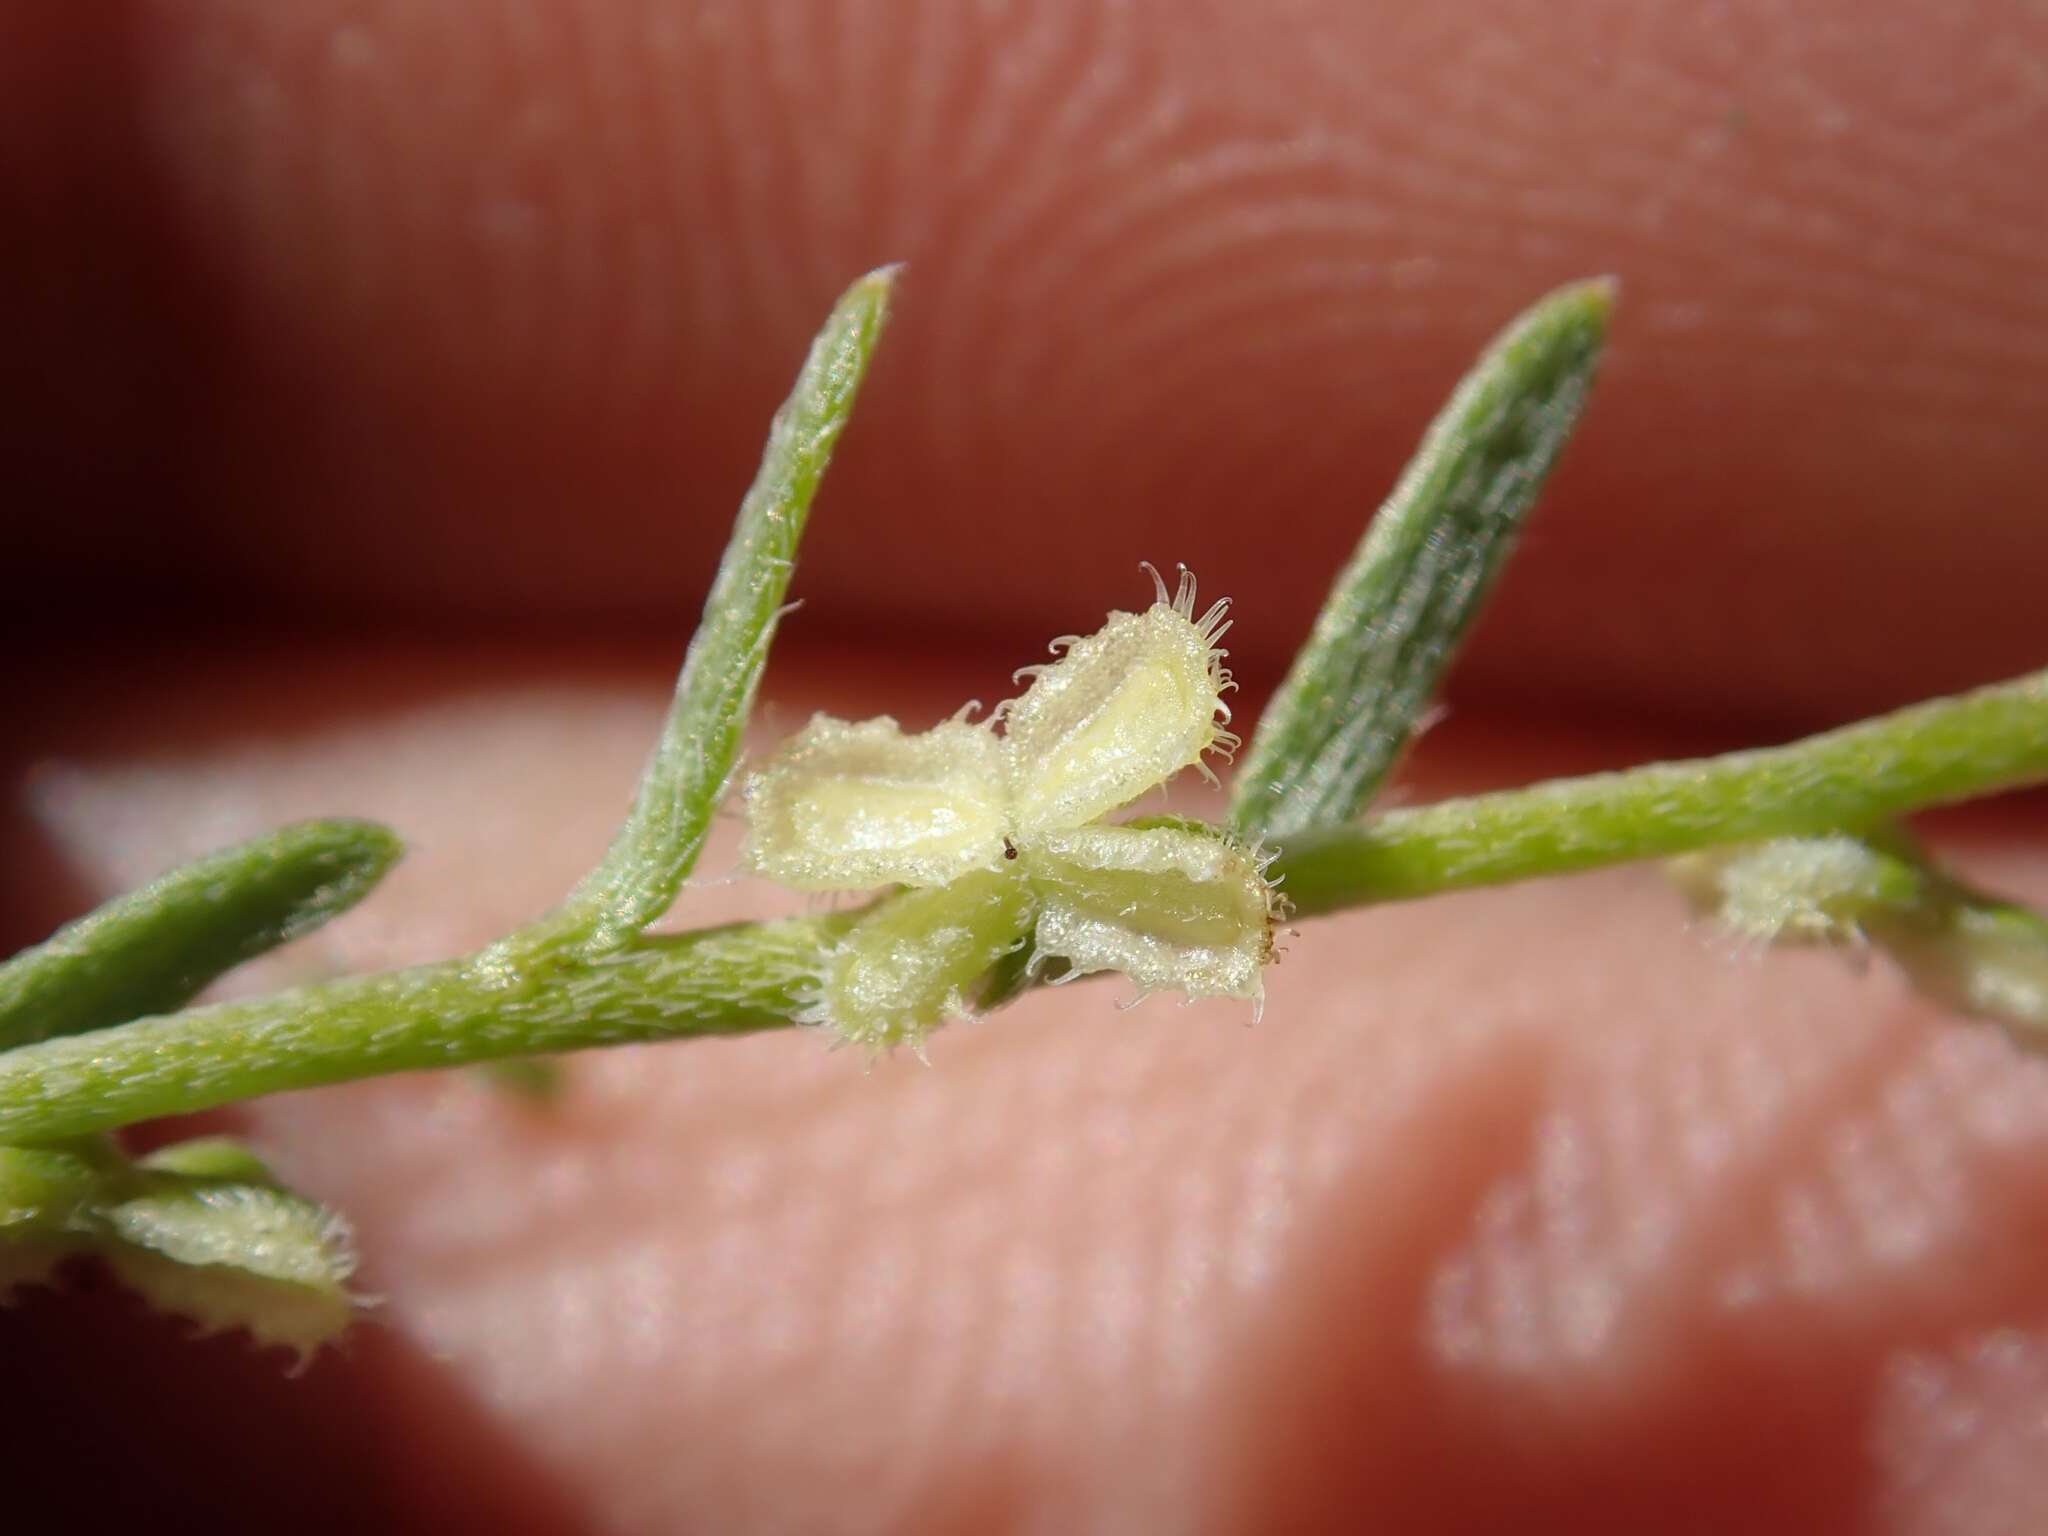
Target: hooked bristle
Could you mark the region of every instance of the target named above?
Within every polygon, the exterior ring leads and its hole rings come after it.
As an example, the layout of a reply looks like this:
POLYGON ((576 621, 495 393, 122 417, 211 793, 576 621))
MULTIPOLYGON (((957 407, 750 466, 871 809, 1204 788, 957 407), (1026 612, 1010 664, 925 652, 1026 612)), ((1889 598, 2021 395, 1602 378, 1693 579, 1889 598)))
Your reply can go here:
POLYGON ((1170 604, 1171 599, 1162 576, 1156 567, 1149 561, 1140 561, 1140 568, 1151 577, 1155 590, 1155 601, 1160 604, 1170 604))

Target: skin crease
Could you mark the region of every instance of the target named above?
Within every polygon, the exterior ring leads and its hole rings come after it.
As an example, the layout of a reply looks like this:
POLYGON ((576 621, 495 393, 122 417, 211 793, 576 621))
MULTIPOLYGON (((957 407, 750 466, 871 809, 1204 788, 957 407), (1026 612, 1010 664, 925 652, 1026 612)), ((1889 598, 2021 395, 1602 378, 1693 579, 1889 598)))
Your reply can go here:
MULTIPOLYGON (((1413 797, 1764 737, 2043 664, 2038 487, 2048 378, 2046 13, 2025 5, 1107 6, 349 6, 194 3, 0 10, 0 198, 28 215, 0 254, 5 454, 23 517, 1 532, 9 570, 90 616, 12 691, 2 937, 24 941, 117 887, 285 816, 343 811, 392 819, 415 852, 365 909, 235 984, 444 955, 540 910, 594 857, 627 791, 768 415, 831 295, 859 269, 909 258, 901 306, 808 543, 763 739, 823 707, 926 724, 1143 589, 1137 559, 1183 559, 1240 603, 1232 660, 1255 702, 1431 410, 1484 337, 1547 285, 1604 269, 1626 284, 1611 360, 1589 418, 1403 792, 1413 797)), ((457 1075, 291 1096, 234 1117, 288 1176, 356 1220, 380 1322, 296 1381, 230 1340, 193 1345, 94 1284, 0 1315, 10 1486, 246 1525, 305 1509, 341 1528, 595 1530, 2039 1529, 2048 1510, 2048 1073, 1987 1028, 1957 1024, 1827 955, 1745 956, 1687 929, 1655 872, 1635 869, 1303 925, 1251 1031, 1237 1008, 1111 1010, 1115 985, 1044 995, 871 1071, 799 1034, 590 1056, 546 1113, 457 1075)), ((2048 901, 2048 825, 2036 800, 1934 822, 1934 841, 1984 883, 2048 901)), ((681 921, 779 909, 756 886, 689 891, 681 921)))

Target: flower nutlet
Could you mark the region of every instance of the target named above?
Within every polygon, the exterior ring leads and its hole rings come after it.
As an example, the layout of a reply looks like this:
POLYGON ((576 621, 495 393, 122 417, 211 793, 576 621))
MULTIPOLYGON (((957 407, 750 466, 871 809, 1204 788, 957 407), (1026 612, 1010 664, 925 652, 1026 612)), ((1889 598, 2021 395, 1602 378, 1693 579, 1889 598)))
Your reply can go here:
POLYGON ((1183 568, 1175 590, 1149 565, 1157 600, 1141 613, 1112 612, 1098 632, 1054 640, 1055 660, 1019 670, 1028 687, 977 727, 961 714, 913 736, 887 718, 855 723, 817 716, 748 781, 745 867, 809 892, 906 886, 851 929, 833 950, 803 1016, 873 1049, 918 1042, 944 1018, 966 1014, 975 981, 1034 935, 1033 970, 1056 964, 1065 978, 1112 970, 1131 976, 1141 990, 1258 999, 1280 905, 1264 872, 1271 858, 1203 824, 1171 818, 1118 826, 1101 820, 1191 766, 1207 773, 1205 754, 1237 747, 1222 694, 1234 685, 1217 642, 1229 626, 1227 599, 1195 614, 1196 580, 1183 568))

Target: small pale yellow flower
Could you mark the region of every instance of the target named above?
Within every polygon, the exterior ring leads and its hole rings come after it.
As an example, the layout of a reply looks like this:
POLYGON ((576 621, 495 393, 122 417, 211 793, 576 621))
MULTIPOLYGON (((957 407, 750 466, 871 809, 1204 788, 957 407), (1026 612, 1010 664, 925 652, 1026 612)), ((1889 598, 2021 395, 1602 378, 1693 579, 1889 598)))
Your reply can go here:
POLYGON ((959 717, 912 736, 887 717, 853 724, 819 714, 748 781, 745 865, 755 873, 810 892, 911 887, 855 925, 832 955, 811 1017, 871 1046, 917 1040, 943 1017, 967 1013, 969 989, 1001 958, 1035 935, 1033 965, 1061 962, 1069 977, 1113 969, 1131 977, 1141 989, 1257 999, 1270 950, 1274 900, 1258 856, 1211 829, 1183 825, 1109 825, 1100 820, 1190 766, 1204 769, 1204 753, 1235 748, 1221 694, 1232 685, 1216 642, 1227 627, 1225 601, 1194 615, 1195 582, 1185 573, 1171 596, 1154 571, 1157 602, 1140 614, 1114 612, 1096 634, 1053 642, 1060 659, 1019 673, 1031 686, 979 726, 959 717))

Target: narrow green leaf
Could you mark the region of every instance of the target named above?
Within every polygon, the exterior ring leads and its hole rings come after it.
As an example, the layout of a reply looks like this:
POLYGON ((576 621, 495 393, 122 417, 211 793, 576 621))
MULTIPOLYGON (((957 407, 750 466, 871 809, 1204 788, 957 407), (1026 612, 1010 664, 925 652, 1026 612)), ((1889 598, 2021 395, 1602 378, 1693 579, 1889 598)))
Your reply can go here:
POLYGON ((725 791, 792 574, 795 552, 811 505, 883 327, 896 269, 884 267, 849 287, 817 337, 792 392, 775 417, 757 477, 745 498, 697 631, 691 642, 670 711, 629 813, 602 861, 555 913, 516 938, 522 943, 595 955, 619 948, 667 910, 692 866, 725 791))
POLYGON ((300 936, 354 905, 375 885, 403 852, 396 835, 377 824, 351 819, 304 822, 202 858, 110 902, 0 967, 0 1049, 98 1029, 180 1007, 219 975, 278 945, 300 936))
POLYGON ((1348 822, 1364 808, 1406 744, 1500 568, 1584 404, 1603 342, 1616 285, 1605 278, 1564 288, 1537 302, 1496 339, 1455 391, 1335 583, 1309 638, 1262 718, 1234 784, 1230 820, 1239 833, 1284 843, 1304 830, 1348 822))
POLYGON ((167 1145, 140 1158, 134 1166, 149 1173, 172 1175, 182 1179, 264 1184, 281 1188, 267 1166, 247 1144, 228 1136, 207 1136, 167 1145))

